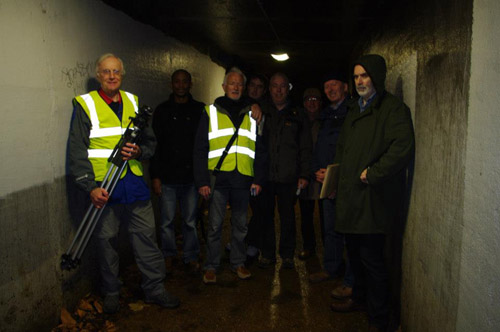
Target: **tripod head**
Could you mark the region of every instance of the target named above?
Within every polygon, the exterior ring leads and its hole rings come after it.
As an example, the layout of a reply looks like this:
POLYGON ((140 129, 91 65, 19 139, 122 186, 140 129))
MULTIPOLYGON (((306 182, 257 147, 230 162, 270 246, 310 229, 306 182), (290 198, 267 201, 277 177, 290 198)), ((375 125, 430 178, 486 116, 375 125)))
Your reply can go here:
POLYGON ((153 113, 152 108, 146 105, 142 105, 139 109, 135 117, 130 117, 130 122, 125 132, 122 136, 115 148, 109 159, 114 165, 120 166, 123 162, 120 152, 123 147, 127 143, 137 143, 143 130, 147 127, 149 119, 150 119, 153 113))

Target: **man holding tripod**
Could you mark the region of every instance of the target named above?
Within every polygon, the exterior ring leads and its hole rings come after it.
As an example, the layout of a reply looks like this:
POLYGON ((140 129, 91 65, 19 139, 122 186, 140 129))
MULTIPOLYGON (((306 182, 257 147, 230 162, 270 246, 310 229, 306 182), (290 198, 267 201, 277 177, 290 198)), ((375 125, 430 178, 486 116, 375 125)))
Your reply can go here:
POLYGON ((101 56, 96 63, 96 77, 102 87, 98 90, 74 98, 74 110, 69 139, 69 168, 77 186, 89 194, 92 203, 98 210, 106 206, 95 229, 99 255, 99 263, 104 299, 104 312, 115 313, 120 309, 119 294, 121 283, 118 278, 119 266, 119 257, 114 245, 122 221, 126 222, 136 261, 142 275, 142 285, 145 295, 145 301, 169 308, 174 308, 180 305, 179 299, 167 293, 164 287, 165 270, 162 255, 156 243, 154 217, 149 195, 149 190, 143 178, 143 172, 140 160, 148 159, 153 154, 156 142, 150 127, 145 128, 140 144, 126 143, 121 151, 122 158, 129 163, 121 175, 111 197, 106 189, 99 187, 110 165, 108 158, 119 141, 123 132, 130 122, 129 118, 135 116, 138 109, 138 97, 120 89, 125 71, 122 60, 116 56, 108 53, 101 56))

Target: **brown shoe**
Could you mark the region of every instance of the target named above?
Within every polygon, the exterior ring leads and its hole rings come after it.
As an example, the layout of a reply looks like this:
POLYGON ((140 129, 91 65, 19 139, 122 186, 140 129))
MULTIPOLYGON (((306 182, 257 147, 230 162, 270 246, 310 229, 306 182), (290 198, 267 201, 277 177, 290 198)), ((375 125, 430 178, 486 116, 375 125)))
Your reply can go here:
POLYGON ((165 266, 166 270, 165 271, 167 275, 169 275, 173 273, 173 257, 170 256, 165 258, 165 266))
POLYGON ((363 311, 365 310, 365 306, 361 303, 355 301, 351 298, 347 298, 349 299, 339 302, 333 302, 331 305, 331 310, 335 311, 336 312, 344 312, 344 313, 356 311, 363 311))
POLYGON ((321 272, 314 273, 309 275, 309 282, 312 283, 319 283, 324 281, 333 279, 333 277, 325 271, 319 271, 321 272))
POLYGON ((237 274, 238 278, 242 280, 246 280, 250 278, 252 276, 250 271, 243 265, 237 268, 232 270, 233 272, 237 274))
POLYGON ((203 277, 203 282, 208 285, 209 284, 215 284, 216 282, 216 275, 215 270, 211 269, 208 270, 207 269, 203 277))
POLYGON ((343 286, 338 286, 338 287, 332 290, 331 294, 332 298, 340 300, 343 300, 348 298, 352 296, 352 287, 347 286, 345 285, 341 285, 343 286))

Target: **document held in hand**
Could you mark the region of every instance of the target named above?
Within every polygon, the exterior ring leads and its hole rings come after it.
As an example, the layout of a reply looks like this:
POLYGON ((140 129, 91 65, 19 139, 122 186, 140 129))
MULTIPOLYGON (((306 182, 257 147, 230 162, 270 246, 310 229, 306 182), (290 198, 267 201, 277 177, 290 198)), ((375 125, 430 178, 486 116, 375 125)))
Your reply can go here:
POLYGON ((327 166, 326 172, 322 187, 320 194, 320 199, 327 198, 329 198, 334 193, 336 193, 338 185, 339 177, 339 165, 340 164, 336 163, 335 164, 331 164, 327 166))

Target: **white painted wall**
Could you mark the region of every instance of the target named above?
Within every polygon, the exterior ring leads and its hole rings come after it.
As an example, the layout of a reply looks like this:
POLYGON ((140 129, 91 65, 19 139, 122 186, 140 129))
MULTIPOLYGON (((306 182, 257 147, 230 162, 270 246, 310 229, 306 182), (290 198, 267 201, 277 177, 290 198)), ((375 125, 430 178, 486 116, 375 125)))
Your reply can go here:
POLYGON ((471 69, 465 179, 464 222, 461 261, 461 274, 460 291, 457 321, 457 331, 500 331, 500 146, 500 118, 499 114, 500 96, 498 81, 500 74, 500 22, 497 17, 500 12, 500 2, 493 0, 475 0, 473 10, 471 69))
MULTIPOLYGON (((154 107, 170 94, 170 75, 175 69, 184 68, 192 73, 194 86, 192 93, 196 99, 208 103, 223 93, 221 86, 225 70, 212 62, 208 57, 146 25, 136 22, 124 14, 96 0, 0 0, 0 150, 1 154, 0 175, 0 331, 45 331, 57 325, 60 309, 65 303, 65 297, 72 297, 62 290, 88 291, 85 276, 93 274, 82 267, 77 273, 62 272, 59 267, 60 257, 71 241, 71 234, 77 222, 71 203, 75 206, 78 202, 73 202, 66 183, 66 147, 72 110, 71 100, 75 95, 87 92, 88 81, 94 76, 94 61, 102 53, 113 52, 124 60, 127 73, 122 88, 138 95, 141 102, 154 107)), ((88 261, 89 254, 83 258, 88 261)))
POLYGON ((167 97, 170 73, 181 66, 191 71, 194 79, 193 96, 206 103, 213 101, 215 97, 222 94, 221 84, 224 69, 212 63, 208 57, 170 38, 165 37, 162 33, 146 25, 137 22, 97 0, 82 1, 72 0, 1 0, 0 5, 0 106, 2 117, 0 140, 1 151, 10 156, 0 162, 0 197, 16 191, 51 181, 65 174, 65 149, 71 114, 71 100, 74 95, 86 92, 88 78, 94 76, 94 61, 100 54, 108 52, 115 53, 124 60, 127 72, 123 88, 137 94, 143 102, 154 106, 167 97))

